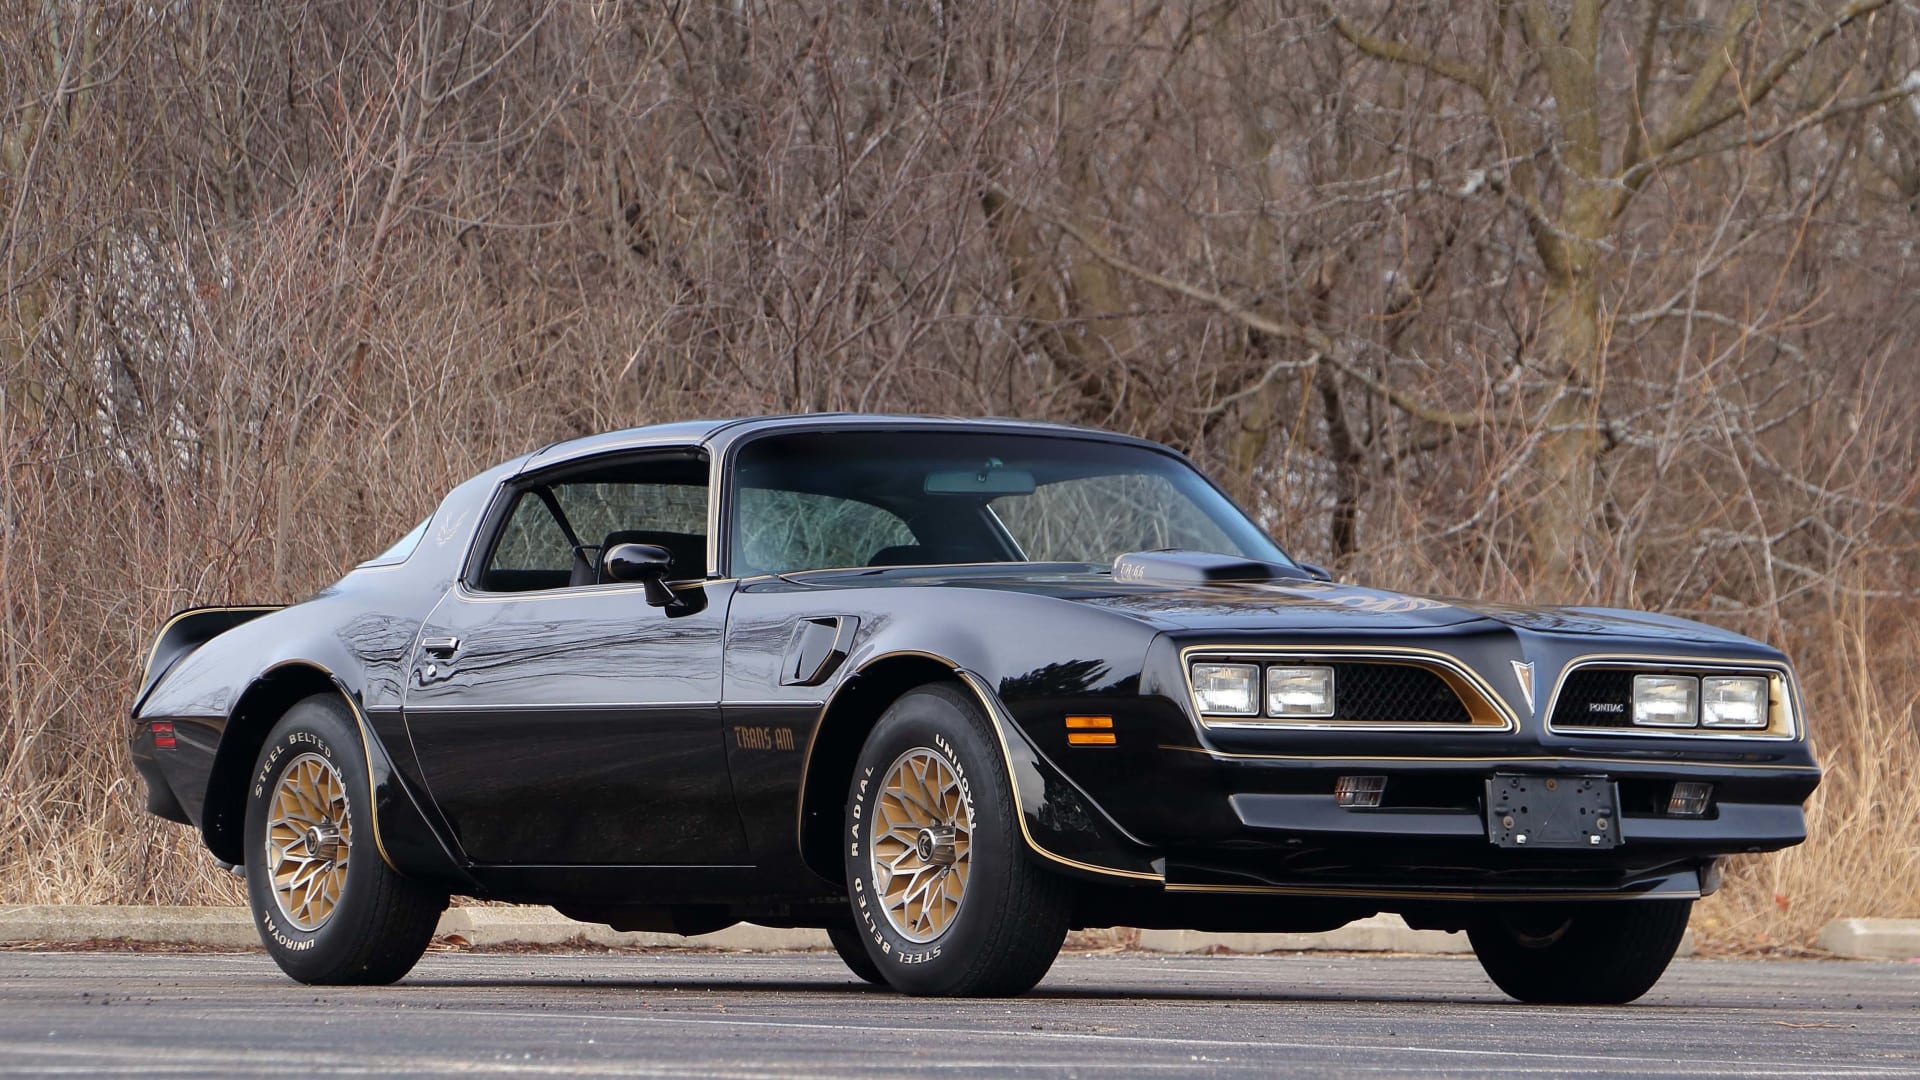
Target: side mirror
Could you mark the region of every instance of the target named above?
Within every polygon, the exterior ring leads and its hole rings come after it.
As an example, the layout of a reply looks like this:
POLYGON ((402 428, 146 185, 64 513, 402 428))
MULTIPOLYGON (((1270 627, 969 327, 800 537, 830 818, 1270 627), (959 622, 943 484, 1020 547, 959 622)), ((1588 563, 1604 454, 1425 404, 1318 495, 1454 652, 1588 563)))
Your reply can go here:
POLYGON ((1334 581, 1332 573, 1325 568, 1315 564, 1301 562, 1297 564, 1313 579, 1317 581, 1330 583, 1334 581))
POLYGON ((672 556, 668 549, 657 545, 634 543, 621 543, 610 548, 601 559, 604 578, 619 582, 639 582, 644 584, 648 605, 656 607, 670 607, 679 600, 665 582, 672 563, 672 556))

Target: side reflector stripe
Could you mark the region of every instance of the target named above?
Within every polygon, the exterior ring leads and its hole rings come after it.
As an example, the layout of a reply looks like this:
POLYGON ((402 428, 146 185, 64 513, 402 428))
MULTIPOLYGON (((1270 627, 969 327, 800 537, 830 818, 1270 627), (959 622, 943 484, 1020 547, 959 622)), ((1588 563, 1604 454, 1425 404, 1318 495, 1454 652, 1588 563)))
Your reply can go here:
POLYGON ((1109 716, 1082 716, 1070 715, 1065 718, 1065 724, 1068 729, 1112 729, 1114 720, 1109 716))

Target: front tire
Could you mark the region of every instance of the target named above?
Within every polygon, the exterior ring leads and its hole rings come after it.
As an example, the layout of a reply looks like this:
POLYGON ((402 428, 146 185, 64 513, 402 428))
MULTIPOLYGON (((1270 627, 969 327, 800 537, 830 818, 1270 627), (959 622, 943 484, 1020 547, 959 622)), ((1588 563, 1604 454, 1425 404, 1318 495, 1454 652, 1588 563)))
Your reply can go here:
POLYGON ((838 924, 826 928, 826 933, 836 953, 855 976, 868 983, 883 986, 887 985, 886 978, 867 951, 863 934, 853 924, 838 924))
POLYGON ((957 685, 933 684, 910 691, 889 707, 867 739, 856 764, 846 812, 844 862, 856 930, 869 959, 889 985, 908 994, 935 996, 1013 996, 1031 989, 1049 970, 1064 940, 1071 909, 1069 884, 1036 865, 1026 853, 1015 803, 994 730, 976 703, 957 685))
POLYGON ((1470 942, 1486 974, 1505 992, 1521 1002, 1563 1004, 1626 1004, 1644 995, 1662 976, 1682 941, 1690 913, 1691 900, 1640 900, 1606 903, 1521 905, 1495 912, 1468 930, 1470 942))
POLYGON ((399 876, 384 862, 375 839, 369 773, 357 723, 345 701, 331 694, 312 696, 293 705, 271 731, 256 762, 245 808, 246 891, 263 945, 285 973, 302 983, 327 985, 392 983, 406 974, 423 955, 449 896, 399 876))

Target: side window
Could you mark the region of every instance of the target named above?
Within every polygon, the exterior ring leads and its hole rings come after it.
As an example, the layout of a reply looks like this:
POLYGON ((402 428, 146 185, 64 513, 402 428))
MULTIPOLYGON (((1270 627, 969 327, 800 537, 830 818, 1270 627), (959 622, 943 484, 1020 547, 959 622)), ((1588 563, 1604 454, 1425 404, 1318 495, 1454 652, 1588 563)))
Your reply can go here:
POLYGON ((553 490, 578 539, 590 549, 596 563, 605 550, 620 543, 643 543, 665 547, 673 557, 669 578, 680 581, 706 576, 707 490, 703 474, 699 483, 596 481, 556 484, 553 490))
POLYGON ((912 547, 917 542, 905 522, 891 512, 865 502, 831 496, 763 488, 742 487, 735 516, 737 524, 736 572, 741 576, 824 568, 866 566, 879 553, 889 548, 912 547))
POLYGON ((484 590, 508 592, 568 586, 575 560, 572 546, 544 501, 531 491, 524 491, 517 496, 479 583, 484 590))
POLYGON ((1184 498, 1165 477, 1151 474, 1121 473, 1059 481, 1038 487, 1032 494, 1004 496, 989 503, 1030 561, 1086 561, 1093 552, 1106 561, 1129 552, 1169 548, 1232 553, 1241 549, 1211 521, 1196 514, 1173 517, 1164 512, 1168 505, 1178 505, 1184 498))
POLYGON ((519 492, 497 535, 476 585, 484 591, 513 592, 601 584, 601 553, 619 543, 646 543, 666 548, 674 558, 670 576, 683 581, 707 575, 707 466, 704 458, 678 455, 666 459, 595 465, 576 472, 547 478, 519 492))

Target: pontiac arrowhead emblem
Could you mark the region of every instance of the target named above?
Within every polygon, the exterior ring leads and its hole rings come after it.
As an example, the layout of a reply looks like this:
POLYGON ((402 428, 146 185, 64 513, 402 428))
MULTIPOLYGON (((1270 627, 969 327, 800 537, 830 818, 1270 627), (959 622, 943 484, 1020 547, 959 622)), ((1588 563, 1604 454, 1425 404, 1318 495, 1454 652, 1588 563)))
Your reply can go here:
POLYGON ((1523 661, 1515 660, 1511 663, 1518 682, 1527 702, 1530 712, 1536 708, 1535 697, 1535 670, 1532 661, 1523 661))

